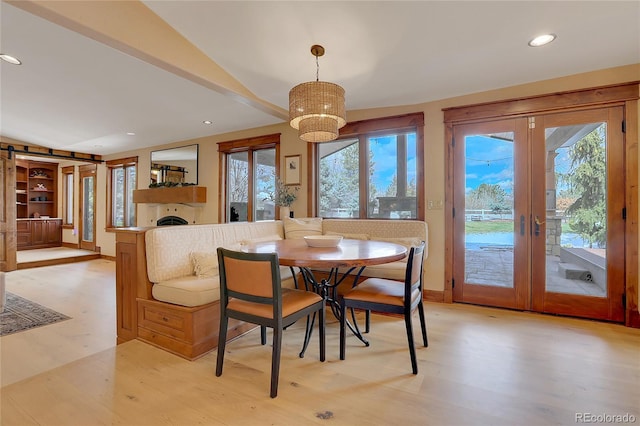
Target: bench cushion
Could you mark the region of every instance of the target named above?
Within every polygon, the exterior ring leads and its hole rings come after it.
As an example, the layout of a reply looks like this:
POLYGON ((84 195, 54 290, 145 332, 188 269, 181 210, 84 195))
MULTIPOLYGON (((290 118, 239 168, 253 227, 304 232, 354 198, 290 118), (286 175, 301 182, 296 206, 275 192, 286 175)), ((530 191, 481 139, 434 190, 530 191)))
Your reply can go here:
MULTIPOLYGON (((198 306, 210 303, 219 300, 220 294, 219 275, 206 278, 199 278, 196 276, 191 275, 155 283, 152 288, 152 296, 157 300, 178 305, 190 307, 198 306)), ((291 271, 289 267, 280 267, 281 278, 283 287, 288 288, 293 288, 294 284, 291 271)))

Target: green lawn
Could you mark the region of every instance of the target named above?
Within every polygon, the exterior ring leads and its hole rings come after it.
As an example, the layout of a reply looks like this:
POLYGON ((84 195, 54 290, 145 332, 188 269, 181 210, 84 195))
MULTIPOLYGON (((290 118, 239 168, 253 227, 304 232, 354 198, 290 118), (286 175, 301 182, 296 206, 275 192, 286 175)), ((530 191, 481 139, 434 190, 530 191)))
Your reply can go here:
MULTIPOLYGON (((465 222, 465 230, 467 234, 478 234, 500 232, 513 232, 514 228, 513 222, 509 221, 472 221, 468 222, 465 222)), ((573 232, 570 228, 568 223, 562 223, 562 233, 571 233, 573 232)))

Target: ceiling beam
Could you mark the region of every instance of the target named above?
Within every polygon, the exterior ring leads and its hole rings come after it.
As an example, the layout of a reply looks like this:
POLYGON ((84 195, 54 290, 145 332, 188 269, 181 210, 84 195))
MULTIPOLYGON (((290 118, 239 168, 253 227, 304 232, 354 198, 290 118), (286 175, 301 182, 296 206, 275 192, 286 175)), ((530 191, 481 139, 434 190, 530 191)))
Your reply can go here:
POLYGON ((9 4, 78 33, 186 79, 222 94, 277 118, 288 121, 288 110, 284 109, 259 98, 140 1, 60 1, 4 0, 9 4))

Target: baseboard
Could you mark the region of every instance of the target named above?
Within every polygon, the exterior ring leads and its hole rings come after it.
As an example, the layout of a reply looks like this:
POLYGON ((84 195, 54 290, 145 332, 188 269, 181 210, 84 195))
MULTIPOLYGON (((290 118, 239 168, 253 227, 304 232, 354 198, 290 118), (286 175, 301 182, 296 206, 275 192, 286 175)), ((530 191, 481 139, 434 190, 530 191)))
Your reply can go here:
POLYGON ((634 328, 640 328, 640 313, 636 310, 629 310, 627 313, 627 317, 625 323, 626 326, 634 328))
POLYGON ((75 243, 63 242, 62 245, 62 247, 74 249, 79 249, 79 244, 75 243))
POLYGON ((423 300, 427 301, 434 302, 444 303, 444 291, 430 290, 423 290, 423 300))
POLYGON ((103 259, 113 261, 115 262, 116 261, 116 257, 114 256, 112 256, 100 254, 100 258, 103 259))

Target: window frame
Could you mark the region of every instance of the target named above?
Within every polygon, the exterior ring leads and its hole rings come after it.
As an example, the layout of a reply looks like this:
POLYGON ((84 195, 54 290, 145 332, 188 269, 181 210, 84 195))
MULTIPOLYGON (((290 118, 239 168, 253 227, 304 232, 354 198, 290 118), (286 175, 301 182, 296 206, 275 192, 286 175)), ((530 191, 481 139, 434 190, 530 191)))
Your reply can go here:
MULTIPOLYGON (((106 230, 108 231, 137 226, 138 213, 137 208, 137 203, 135 206, 135 214, 134 223, 126 224, 122 226, 118 226, 114 225, 112 216, 113 208, 113 171, 117 169, 123 169, 125 182, 124 181, 125 193, 126 193, 128 187, 127 182, 127 177, 126 168, 135 167, 136 182, 134 188, 135 190, 137 188, 138 180, 138 156, 119 159, 106 161, 107 171, 107 192, 106 196, 107 200, 106 207, 106 230)), ((124 203, 125 219, 128 209, 128 197, 125 196, 124 203)), ((131 201, 133 197, 133 194, 131 194, 131 201)))
POLYGON ((74 208, 76 200, 75 179, 75 166, 66 166, 61 168, 63 193, 62 206, 62 217, 63 221, 62 226, 63 229, 73 229, 75 221, 75 212, 74 208), (71 192, 72 201, 70 207, 68 202, 69 196, 69 192, 71 192), (70 175, 71 177, 71 183, 70 188, 68 181, 70 175), (67 221, 70 211, 71 221, 67 221))
MULTIPOLYGON (((344 139, 358 139, 360 144, 359 157, 360 168, 359 173, 360 177, 359 202, 359 219, 379 219, 377 218, 368 218, 367 204, 368 200, 368 166, 368 149, 364 149, 368 138, 383 134, 416 132, 416 216, 415 220, 425 220, 425 185, 424 178, 425 174, 424 149, 424 112, 409 114, 357 121, 349 123, 340 130, 340 136, 336 141, 344 139)), ((312 212, 315 217, 319 215, 319 143, 307 143, 307 151, 310 159, 308 170, 308 181, 313 183, 309 185, 308 210, 312 212)), ((391 220, 411 220, 409 219, 387 219, 391 220)))
MULTIPOLYGON (((218 190, 219 198, 218 219, 219 223, 227 223, 227 210, 226 208, 228 199, 227 192, 227 155, 240 152, 248 152, 248 178, 249 186, 248 190, 247 217, 247 222, 254 222, 253 212, 254 186, 254 152, 267 149, 275 149, 275 167, 276 177, 280 177, 280 133, 261 136, 240 139, 218 143, 219 161, 219 186, 218 190)), ((276 219, 279 219, 279 209, 276 209, 276 219)))

